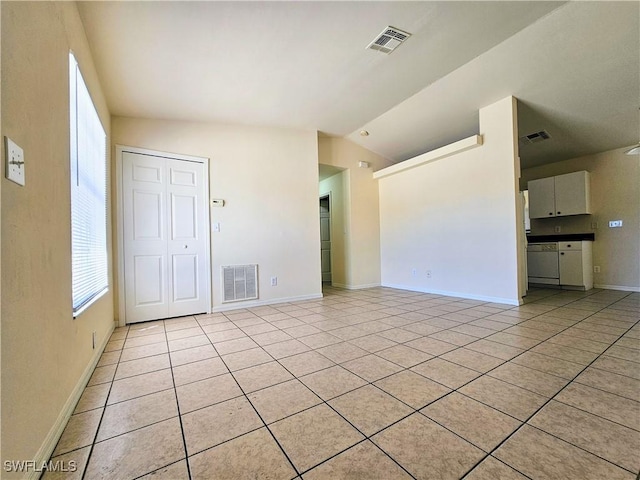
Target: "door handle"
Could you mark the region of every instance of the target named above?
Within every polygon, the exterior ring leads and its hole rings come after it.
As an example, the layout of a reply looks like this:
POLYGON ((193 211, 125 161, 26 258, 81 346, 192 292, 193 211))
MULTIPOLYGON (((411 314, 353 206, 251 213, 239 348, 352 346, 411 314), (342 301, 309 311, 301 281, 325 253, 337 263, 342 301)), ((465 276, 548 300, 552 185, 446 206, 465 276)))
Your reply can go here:
POLYGON ((561 251, 560 255, 564 255, 566 253, 562 252, 561 251))
POLYGON ((184 247, 182 248, 187 249, 188 247, 188 245, 184 245, 184 247))

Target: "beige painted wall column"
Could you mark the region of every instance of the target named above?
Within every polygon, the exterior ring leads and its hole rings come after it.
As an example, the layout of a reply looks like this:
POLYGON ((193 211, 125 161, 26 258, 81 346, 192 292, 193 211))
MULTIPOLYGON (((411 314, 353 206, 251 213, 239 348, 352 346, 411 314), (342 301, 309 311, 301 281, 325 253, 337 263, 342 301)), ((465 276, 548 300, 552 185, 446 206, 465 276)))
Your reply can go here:
MULTIPOLYGON (((24 149, 26 186, 22 187, 2 178, 1 256, 2 272, 2 348, 2 460, 47 460, 100 353, 100 348, 92 348, 92 333, 96 331, 98 347, 107 340, 114 326, 112 289, 76 319, 72 316, 69 126, 69 49, 73 50, 108 136, 110 119, 75 2, 1 2, 2 61, 2 135, 8 136, 24 149)), ((2 478, 14 478, 13 474, 2 473, 2 478)))
POLYGON ((380 285, 380 232, 378 184, 372 177, 372 172, 391 165, 390 161, 344 138, 318 136, 318 159, 320 164, 329 165, 346 169, 341 175, 345 175, 346 182, 344 190, 345 212, 345 285, 339 285, 348 288, 363 288, 380 285), (359 168, 359 161, 369 162, 369 168, 359 168))
POLYGON ((424 154, 425 162, 411 169, 380 177, 380 199, 382 284, 392 287, 513 304, 519 304, 522 294, 518 279, 524 263, 523 245, 520 241, 524 228, 518 217, 518 191, 519 163, 517 155, 516 98, 509 97, 479 110, 480 132, 484 140, 483 145, 431 161, 436 152, 424 154))

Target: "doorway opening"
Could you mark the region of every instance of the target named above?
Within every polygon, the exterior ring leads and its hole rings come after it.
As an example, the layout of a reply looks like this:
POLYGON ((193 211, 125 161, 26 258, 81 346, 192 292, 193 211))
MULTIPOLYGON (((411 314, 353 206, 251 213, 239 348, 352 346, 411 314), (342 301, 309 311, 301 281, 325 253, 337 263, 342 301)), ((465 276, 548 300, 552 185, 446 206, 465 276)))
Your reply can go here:
POLYGON ((320 213, 321 266, 322 284, 331 284, 332 280, 331 244, 332 243, 331 234, 331 200, 330 195, 331 194, 320 197, 319 201, 320 213))

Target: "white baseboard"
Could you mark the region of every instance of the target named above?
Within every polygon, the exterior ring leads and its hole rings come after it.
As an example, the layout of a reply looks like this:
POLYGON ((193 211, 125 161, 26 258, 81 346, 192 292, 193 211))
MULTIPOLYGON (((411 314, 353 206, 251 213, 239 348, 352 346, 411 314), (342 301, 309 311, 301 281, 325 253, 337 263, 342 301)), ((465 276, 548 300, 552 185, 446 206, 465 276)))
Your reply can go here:
POLYGON ((597 288, 611 290, 623 291, 634 292, 640 292, 640 287, 622 286, 616 285, 612 285, 594 284, 594 288, 597 288))
POLYGON ((457 292, 445 291, 433 289, 428 289, 419 287, 384 283, 381 286, 403 290, 447 296, 496 303, 518 306, 522 304, 521 299, 514 299, 498 297, 494 297, 457 292))
POLYGON ((332 283, 332 286, 338 288, 342 288, 350 290, 355 290, 371 288, 380 287, 381 285, 380 283, 376 283, 359 285, 349 285, 337 283, 332 283))
MULTIPOLYGON (((94 354, 67 400, 59 415, 40 448, 33 459, 36 465, 42 465, 49 460, 83 392, 92 375, 97 364, 115 328, 115 321, 112 326, 105 336, 100 345, 95 351, 94 354)), ((26 478, 33 480, 39 479, 43 472, 31 469, 29 474, 26 478)))
POLYGON ((214 306, 212 309, 212 313, 241 309, 285 303, 309 300, 313 300, 323 298, 322 292, 317 294, 305 295, 301 296, 277 298, 264 300, 244 301, 236 302, 214 306))

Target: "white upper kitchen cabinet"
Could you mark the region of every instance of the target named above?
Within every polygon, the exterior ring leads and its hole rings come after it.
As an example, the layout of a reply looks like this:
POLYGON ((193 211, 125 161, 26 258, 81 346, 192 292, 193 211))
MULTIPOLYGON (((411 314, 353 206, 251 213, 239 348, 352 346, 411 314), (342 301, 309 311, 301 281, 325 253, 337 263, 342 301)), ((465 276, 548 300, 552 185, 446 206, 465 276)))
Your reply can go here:
POLYGON ((579 171, 563 175, 528 181, 529 199, 529 212, 530 218, 547 218, 591 213, 590 204, 590 177, 588 171, 579 171))
POLYGON ((529 218, 545 218, 555 216, 555 186, 554 177, 528 181, 529 201, 529 218))

